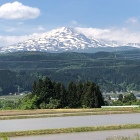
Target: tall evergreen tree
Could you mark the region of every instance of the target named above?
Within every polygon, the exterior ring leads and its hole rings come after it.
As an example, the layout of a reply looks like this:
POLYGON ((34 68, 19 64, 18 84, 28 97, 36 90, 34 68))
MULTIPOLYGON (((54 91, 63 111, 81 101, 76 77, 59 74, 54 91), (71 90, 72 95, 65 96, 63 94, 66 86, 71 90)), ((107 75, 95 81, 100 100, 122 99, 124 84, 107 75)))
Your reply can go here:
POLYGON ((60 89, 60 99, 59 97, 60 101, 60 107, 63 108, 67 106, 68 106, 68 95, 66 90, 63 84, 61 84, 60 89))
POLYGON ((68 106, 71 108, 76 108, 77 106, 77 100, 78 102, 77 93, 76 89, 77 91, 75 83, 71 81, 69 84, 68 89, 68 106))
POLYGON ((76 87, 77 89, 77 97, 78 103, 77 101, 77 106, 80 107, 82 106, 82 101, 84 97, 83 92, 84 88, 83 90, 83 83, 80 81, 78 81, 78 83, 76 87))
POLYGON ((47 77, 46 77, 43 83, 43 88, 42 92, 43 96, 41 97, 43 97, 46 104, 48 104, 50 100, 51 96, 52 98, 54 94, 54 87, 52 81, 47 77))
POLYGON ((54 88, 54 93, 53 98, 55 99, 59 99, 60 97, 60 93, 61 83, 55 83, 54 88))
POLYGON ((92 82, 88 82, 88 85, 87 83, 85 88, 87 89, 84 94, 83 105, 84 105, 90 108, 98 108, 102 106, 100 105, 104 105, 104 101, 101 93, 98 86, 94 83, 92 82))
POLYGON ((96 90, 95 90, 98 94, 97 93, 98 99, 98 106, 95 107, 101 108, 100 107, 105 105, 104 99, 98 85, 96 85, 96 90))

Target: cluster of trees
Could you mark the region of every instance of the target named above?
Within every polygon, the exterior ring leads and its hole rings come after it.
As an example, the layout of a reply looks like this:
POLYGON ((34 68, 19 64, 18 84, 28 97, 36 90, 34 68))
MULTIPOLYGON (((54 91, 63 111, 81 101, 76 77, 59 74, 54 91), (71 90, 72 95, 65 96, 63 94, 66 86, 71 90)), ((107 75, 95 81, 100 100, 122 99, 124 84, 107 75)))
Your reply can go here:
POLYGON ((140 105, 140 100, 137 100, 135 95, 132 93, 130 93, 126 95, 119 94, 118 99, 117 101, 112 102, 111 106, 112 105, 117 106, 120 105, 118 106, 125 105, 140 105))
POLYGON ((0 99, 0 109, 5 109, 10 110, 19 108, 18 103, 18 101, 6 100, 0 99))
POLYGON ((21 104, 24 109, 49 108, 81 108, 85 107, 90 108, 100 108, 103 104, 104 106, 104 100, 100 91, 99 87, 95 83, 88 81, 87 81, 84 83, 83 84, 80 80, 76 85, 75 83, 71 81, 66 89, 62 83, 57 82, 53 82, 47 77, 43 80, 44 79, 40 79, 36 82, 34 82, 33 87, 32 94, 26 96, 22 99, 21 104))

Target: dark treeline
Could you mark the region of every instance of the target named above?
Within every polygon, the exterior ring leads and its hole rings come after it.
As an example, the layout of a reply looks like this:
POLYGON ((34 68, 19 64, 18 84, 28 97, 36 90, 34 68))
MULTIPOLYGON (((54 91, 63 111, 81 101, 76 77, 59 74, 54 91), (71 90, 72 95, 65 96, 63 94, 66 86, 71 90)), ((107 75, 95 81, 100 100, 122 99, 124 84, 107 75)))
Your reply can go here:
POLYGON ((28 109, 45 108, 81 108, 85 107, 92 108, 100 108, 103 104, 104 106, 104 101, 101 93, 99 87, 95 83, 88 81, 87 81, 84 83, 83 84, 80 80, 76 85, 75 83, 71 81, 66 89, 62 83, 56 82, 52 82, 47 76, 44 80, 40 79, 36 82, 35 83, 34 81, 32 94, 28 95, 24 98, 23 99, 24 109, 28 109))

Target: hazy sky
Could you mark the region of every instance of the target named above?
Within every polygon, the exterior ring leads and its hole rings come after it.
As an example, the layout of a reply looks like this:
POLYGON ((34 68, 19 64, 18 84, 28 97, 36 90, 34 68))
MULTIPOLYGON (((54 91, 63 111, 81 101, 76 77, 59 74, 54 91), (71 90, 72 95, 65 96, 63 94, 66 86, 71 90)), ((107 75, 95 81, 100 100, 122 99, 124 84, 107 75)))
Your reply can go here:
POLYGON ((3 46, 27 39, 31 35, 37 33, 41 33, 46 32, 52 29, 57 28, 64 26, 78 27, 79 31, 86 33, 87 36, 91 36, 96 38, 107 39, 126 42, 140 42, 140 0, 21 0, 17 1, 11 0, 0 0, 0 46, 3 46))

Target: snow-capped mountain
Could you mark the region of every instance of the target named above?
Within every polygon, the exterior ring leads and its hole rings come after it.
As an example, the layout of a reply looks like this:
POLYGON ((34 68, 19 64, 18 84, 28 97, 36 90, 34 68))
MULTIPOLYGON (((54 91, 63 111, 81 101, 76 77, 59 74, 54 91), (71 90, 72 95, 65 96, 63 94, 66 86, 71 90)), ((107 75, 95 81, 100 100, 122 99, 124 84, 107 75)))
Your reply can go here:
POLYGON ((5 47, 1 48, 0 47, 0 52, 8 52, 27 51, 37 51, 56 52, 73 51, 80 52, 90 52, 95 49, 102 48, 113 47, 117 47, 117 45, 116 41, 114 46, 113 43, 107 43, 109 42, 89 38, 84 35, 73 28, 67 27, 63 27, 61 28, 55 29, 49 32, 45 33, 41 35, 36 38, 33 38, 23 42, 5 47))

